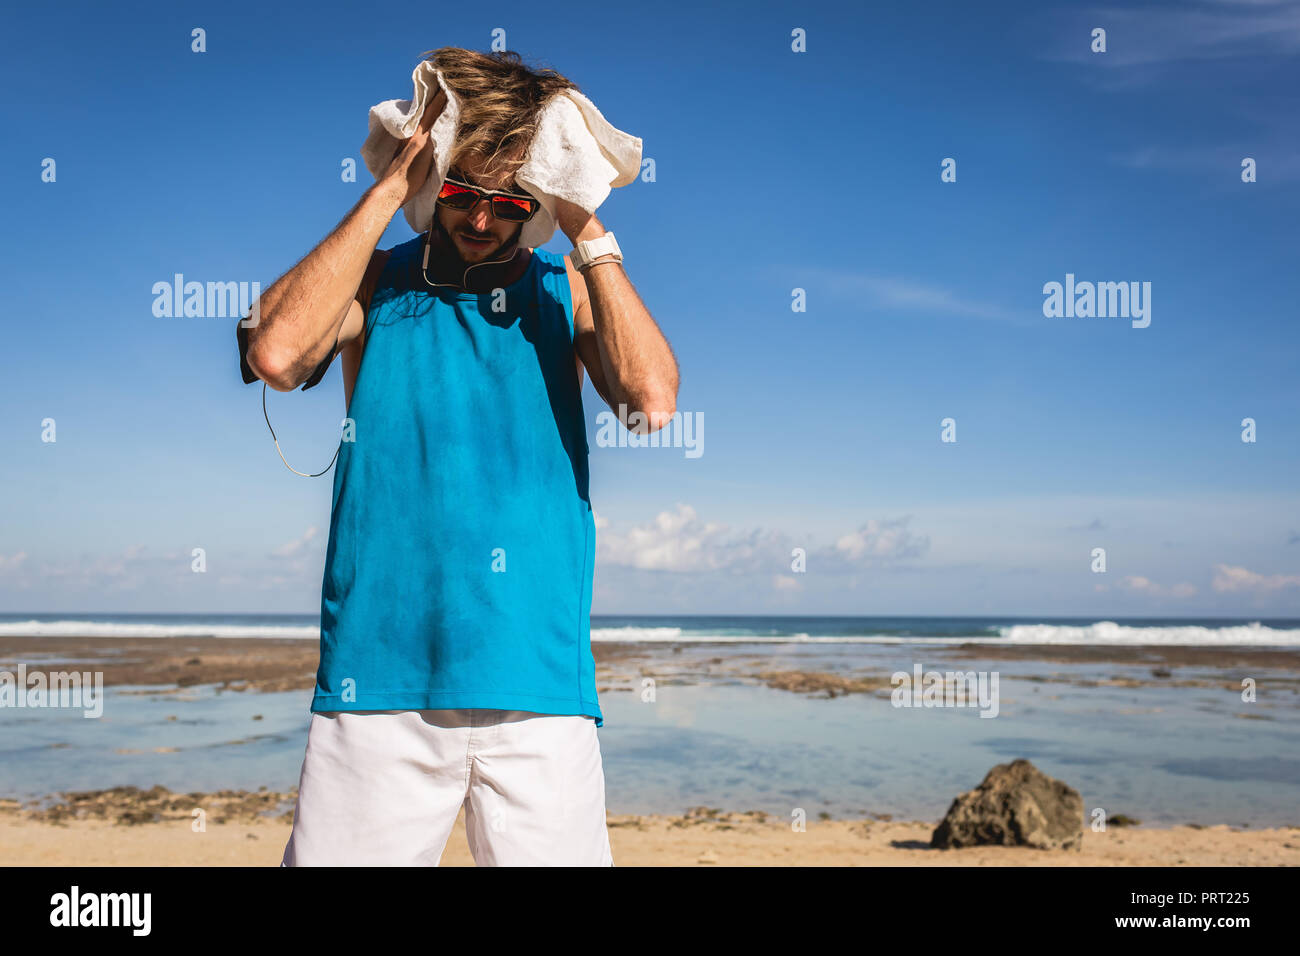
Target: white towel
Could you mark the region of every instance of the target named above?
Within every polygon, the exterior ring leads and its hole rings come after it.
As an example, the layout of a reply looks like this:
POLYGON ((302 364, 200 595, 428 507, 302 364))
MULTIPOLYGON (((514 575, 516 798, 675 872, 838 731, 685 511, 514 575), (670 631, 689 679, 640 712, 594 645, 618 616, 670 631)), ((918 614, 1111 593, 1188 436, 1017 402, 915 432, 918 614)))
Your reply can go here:
MULTIPOLYGON (((534 141, 515 178, 519 185, 539 199, 542 209, 522 227, 519 244, 536 249, 550 239, 558 226, 555 219, 556 198, 567 200, 593 214, 613 188, 630 184, 640 173, 642 140, 612 127, 587 97, 572 89, 553 97, 542 109, 534 141)), ((446 94, 448 103, 429 131, 435 146, 435 162, 428 181, 403 208, 408 224, 419 234, 430 228, 436 197, 447 174, 460 119, 460 102, 428 59, 413 70, 413 99, 384 101, 369 109, 369 133, 360 151, 364 162, 376 180, 386 171, 399 147, 383 134, 402 140, 410 137, 417 128, 425 106, 441 88, 446 94)))

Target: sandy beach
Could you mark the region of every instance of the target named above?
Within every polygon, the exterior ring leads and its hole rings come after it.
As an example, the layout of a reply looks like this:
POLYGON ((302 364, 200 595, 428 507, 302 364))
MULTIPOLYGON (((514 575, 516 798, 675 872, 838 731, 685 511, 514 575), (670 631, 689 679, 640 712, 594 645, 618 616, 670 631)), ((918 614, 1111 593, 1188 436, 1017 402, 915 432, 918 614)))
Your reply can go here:
MULTIPOLYGON (((1300 865, 1300 828, 1247 830, 1224 825, 1168 828, 1114 827, 1103 833, 1085 831, 1082 849, 1073 852, 1004 847, 937 850, 928 845, 935 824, 917 821, 855 820, 810 820, 804 832, 794 832, 789 822, 752 812, 728 813, 712 808, 698 808, 681 815, 608 815, 610 838, 616 866, 1249 866, 1300 865)), ((0 807, 0 845, 3 865, 66 866, 277 866, 290 832, 291 810, 273 819, 257 816, 266 805, 291 799, 291 795, 264 793, 213 795, 175 795, 177 810, 161 810, 155 822, 138 822, 153 817, 160 800, 117 794, 115 799, 86 798, 83 818, 69 817, 52 821, 7 804, 0 807), (204 832, 193 831, 193 806, 211 807, 204 832)), ((442 857, 442 866, 474 866, 467 844, 462 811, 442 857)))

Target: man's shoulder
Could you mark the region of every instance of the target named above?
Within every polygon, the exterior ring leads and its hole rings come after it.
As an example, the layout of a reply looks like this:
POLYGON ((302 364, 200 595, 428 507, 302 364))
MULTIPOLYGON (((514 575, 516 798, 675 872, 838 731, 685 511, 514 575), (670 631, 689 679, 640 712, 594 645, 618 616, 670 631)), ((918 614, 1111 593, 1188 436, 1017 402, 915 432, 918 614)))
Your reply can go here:
POLYGON ((541 248, 530 248, 531 253, 539 259, 555 277, 555 281, 559 281, 559 277, 563 275, 568 284, 575 311, 579 305, 587 300, 588 296, 584 278, 573 265, 569 255, 562 252, 557 252, 541 248))
POLYGON ((390 259, 390 260, 408 256, 419 251, 424 239, 424 235, 417 235, 408 240, 404 241, 384 250, 376 249, 375 256, 390 259))
POLYGON ((422 247, 423 236, 416 236, 411 239, 397 244, 385 249, 375 249, 367 266, 361 289, 358 290, 358 298, 364 305, 370 296, 361 294, 368 290, 372 292, 376 287, 394 285, 401 281, 399 267, 408 266, 412 263, 418 263, 422 247))
POLYGON ((559 267, 564 270, 569 285, 571 302, 575 317, 582 306, 588 302, 589 294, 584 277, 573 264, 569 255, 562 253, 552 253, 559 267))

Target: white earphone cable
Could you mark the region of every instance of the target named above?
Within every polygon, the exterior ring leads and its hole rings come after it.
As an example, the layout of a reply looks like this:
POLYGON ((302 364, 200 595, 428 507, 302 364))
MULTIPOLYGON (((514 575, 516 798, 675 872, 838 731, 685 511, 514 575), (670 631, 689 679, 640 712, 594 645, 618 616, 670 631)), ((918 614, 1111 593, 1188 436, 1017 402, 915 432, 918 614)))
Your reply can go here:
POLYGON ((269 419, 266 404, 266 395, 267 385, 263 382, 262 405, 265 418, 278 454, 286 467, 295 474, 304 477, 319 477, 329 471, 336 461, 342 442, 336 447, 334 455, 325 469, 320 472, 313 474, 304 473, 292 468, 285 458, 279 445, 278 440, 269 419))

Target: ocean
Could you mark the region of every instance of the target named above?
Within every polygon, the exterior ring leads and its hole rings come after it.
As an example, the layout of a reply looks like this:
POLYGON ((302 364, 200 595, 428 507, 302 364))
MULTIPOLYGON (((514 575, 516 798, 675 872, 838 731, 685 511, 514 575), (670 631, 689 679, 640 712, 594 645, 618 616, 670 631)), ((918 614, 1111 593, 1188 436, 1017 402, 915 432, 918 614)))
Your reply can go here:
MULTIPOLYGON (((848 644, 935 644, 977 642, 1032 644, 1300 647, 1300 619, 1154 619, 937 617, 623 616, 592 615, 592 642, 772 644, 807 643, 848 644)), ((0 613, 0 636, 154 637, 185 636, 319 639, 319 615, 218 614, 0 613)))

